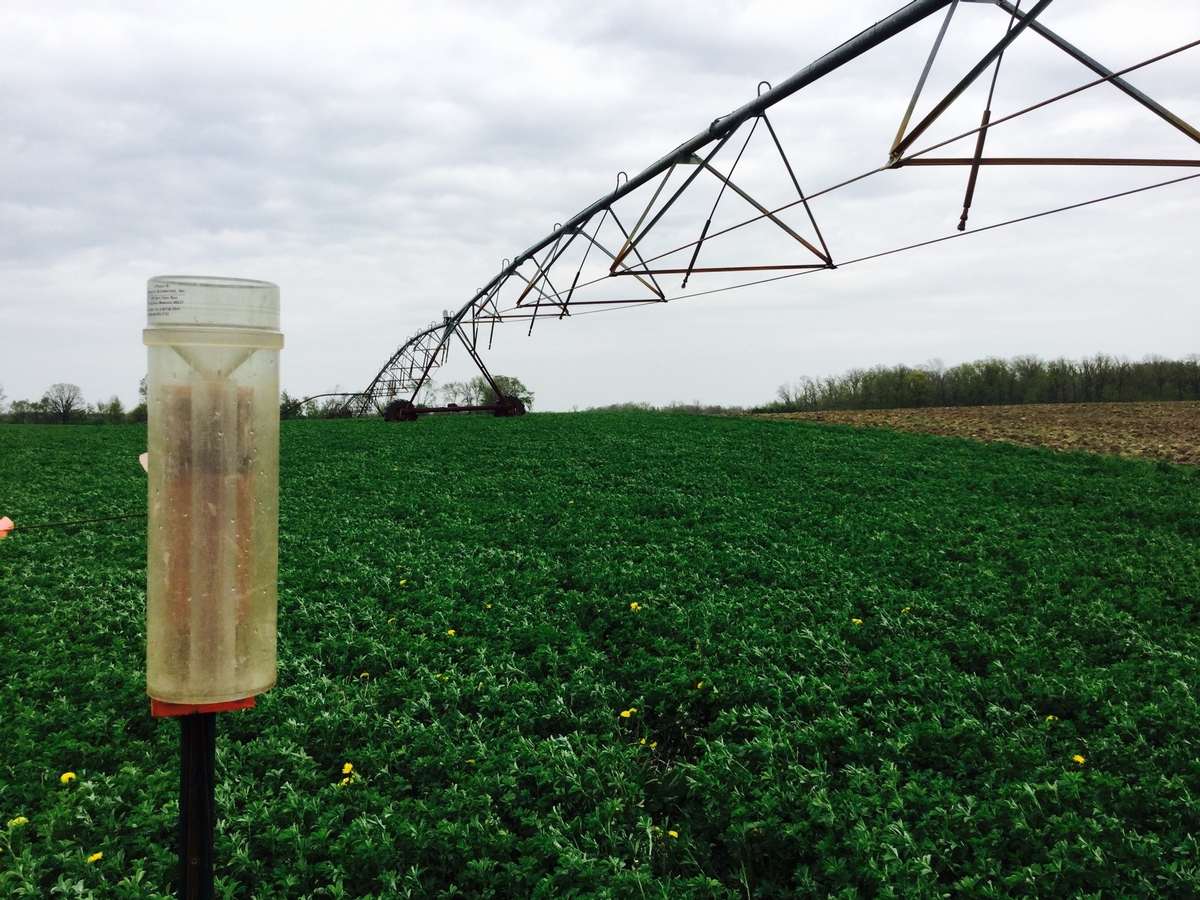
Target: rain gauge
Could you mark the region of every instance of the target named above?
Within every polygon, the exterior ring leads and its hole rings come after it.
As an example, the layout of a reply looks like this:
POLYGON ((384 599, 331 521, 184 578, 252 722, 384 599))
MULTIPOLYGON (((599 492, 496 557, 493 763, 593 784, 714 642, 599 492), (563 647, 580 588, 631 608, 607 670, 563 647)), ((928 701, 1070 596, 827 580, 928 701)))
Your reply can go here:
POLYGON ((181 897, 211 898, 216 712, 254 707, 254 697, 274 686, 276 674, 279 392, 279 288, 269 282, 215 277, 167 276, 149 280, 144 342, 148 347, 148 471, 147 688, 153 716, 181 716, 181 774, 180 821, 181 897))

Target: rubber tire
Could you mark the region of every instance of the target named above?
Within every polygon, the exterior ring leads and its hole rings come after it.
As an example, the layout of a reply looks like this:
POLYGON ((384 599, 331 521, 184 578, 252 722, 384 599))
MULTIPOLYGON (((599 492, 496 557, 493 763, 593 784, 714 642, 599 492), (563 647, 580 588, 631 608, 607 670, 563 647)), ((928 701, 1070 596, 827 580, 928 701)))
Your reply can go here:
POLYGON ((418 417, 416 409, 410 401, 406 400, 394 400, 386 406, 383 415, 385 421, 390 422, 416 421, 418 417))
POLYGON ((522 400, 514 396, 506 396, 502 398, 503 408, 495 411, 494 415, 497 417, 514 417, 524 415, 527 411, 525 405, 522 400))

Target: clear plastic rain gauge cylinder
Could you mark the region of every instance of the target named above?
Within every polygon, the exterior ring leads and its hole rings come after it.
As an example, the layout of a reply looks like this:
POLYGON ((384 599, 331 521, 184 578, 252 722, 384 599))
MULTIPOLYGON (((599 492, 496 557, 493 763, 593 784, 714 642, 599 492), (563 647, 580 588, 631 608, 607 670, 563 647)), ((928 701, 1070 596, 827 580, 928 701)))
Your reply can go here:
POLYGON ((181 704, 213 704, 252 697, 274 686, 276 675, 279 385, 278 357, 284 341, 279 329, 279 288, 268 282, 211 277, 156 277, 148 282, 148 324, 143 337, 148 349, 148 468, 149 492, 147 618, 147 693, 156 700, 181 704))

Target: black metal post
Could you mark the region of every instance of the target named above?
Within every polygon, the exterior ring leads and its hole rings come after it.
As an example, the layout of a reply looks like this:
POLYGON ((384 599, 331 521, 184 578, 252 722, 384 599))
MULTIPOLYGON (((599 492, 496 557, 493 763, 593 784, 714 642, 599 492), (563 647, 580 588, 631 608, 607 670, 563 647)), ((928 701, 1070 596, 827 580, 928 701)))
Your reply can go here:
POLYGON ((189 714, 180 717, 181 730, 180 781, 180 900, 211 900, 214 896, 213 869, 213 838, 215 819, 215 712, 189 714))

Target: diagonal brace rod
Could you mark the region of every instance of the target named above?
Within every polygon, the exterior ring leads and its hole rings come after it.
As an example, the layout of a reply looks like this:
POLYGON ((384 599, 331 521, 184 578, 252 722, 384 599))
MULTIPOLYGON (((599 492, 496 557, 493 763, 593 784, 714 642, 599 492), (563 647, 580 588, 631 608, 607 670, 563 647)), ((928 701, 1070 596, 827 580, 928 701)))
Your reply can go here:
MULTIPOLYGON (((1115 86, 1194 140, 1200 143, 1200 131, 1167 109, 1086 54, 1043 25, 1037 22, 1031 22, 1030 27, 1037 33, 1096 73, 1107 79, 1115 86)), ((998 6, 1019 19, 1031 18, 1036 10, 1026 16, 1005 0, 994 0, 998 6)))
POLYGON ((707 161, 702 164, 706 169, 750 204, 771 221, 825 262, 828 265, 832 263, 830 257, 823 253, 797 233, 773 213, 714 168, 707 161))
POLYGON ((936 120, 991 64, 1034 20, 1053 0, 1041 0, 1027 15, 1020 16, 1020 24, 1010 30, 926 116, 921 122, 914 126, 907 136, 895 146, 890 161, 895 162, 936 120))

